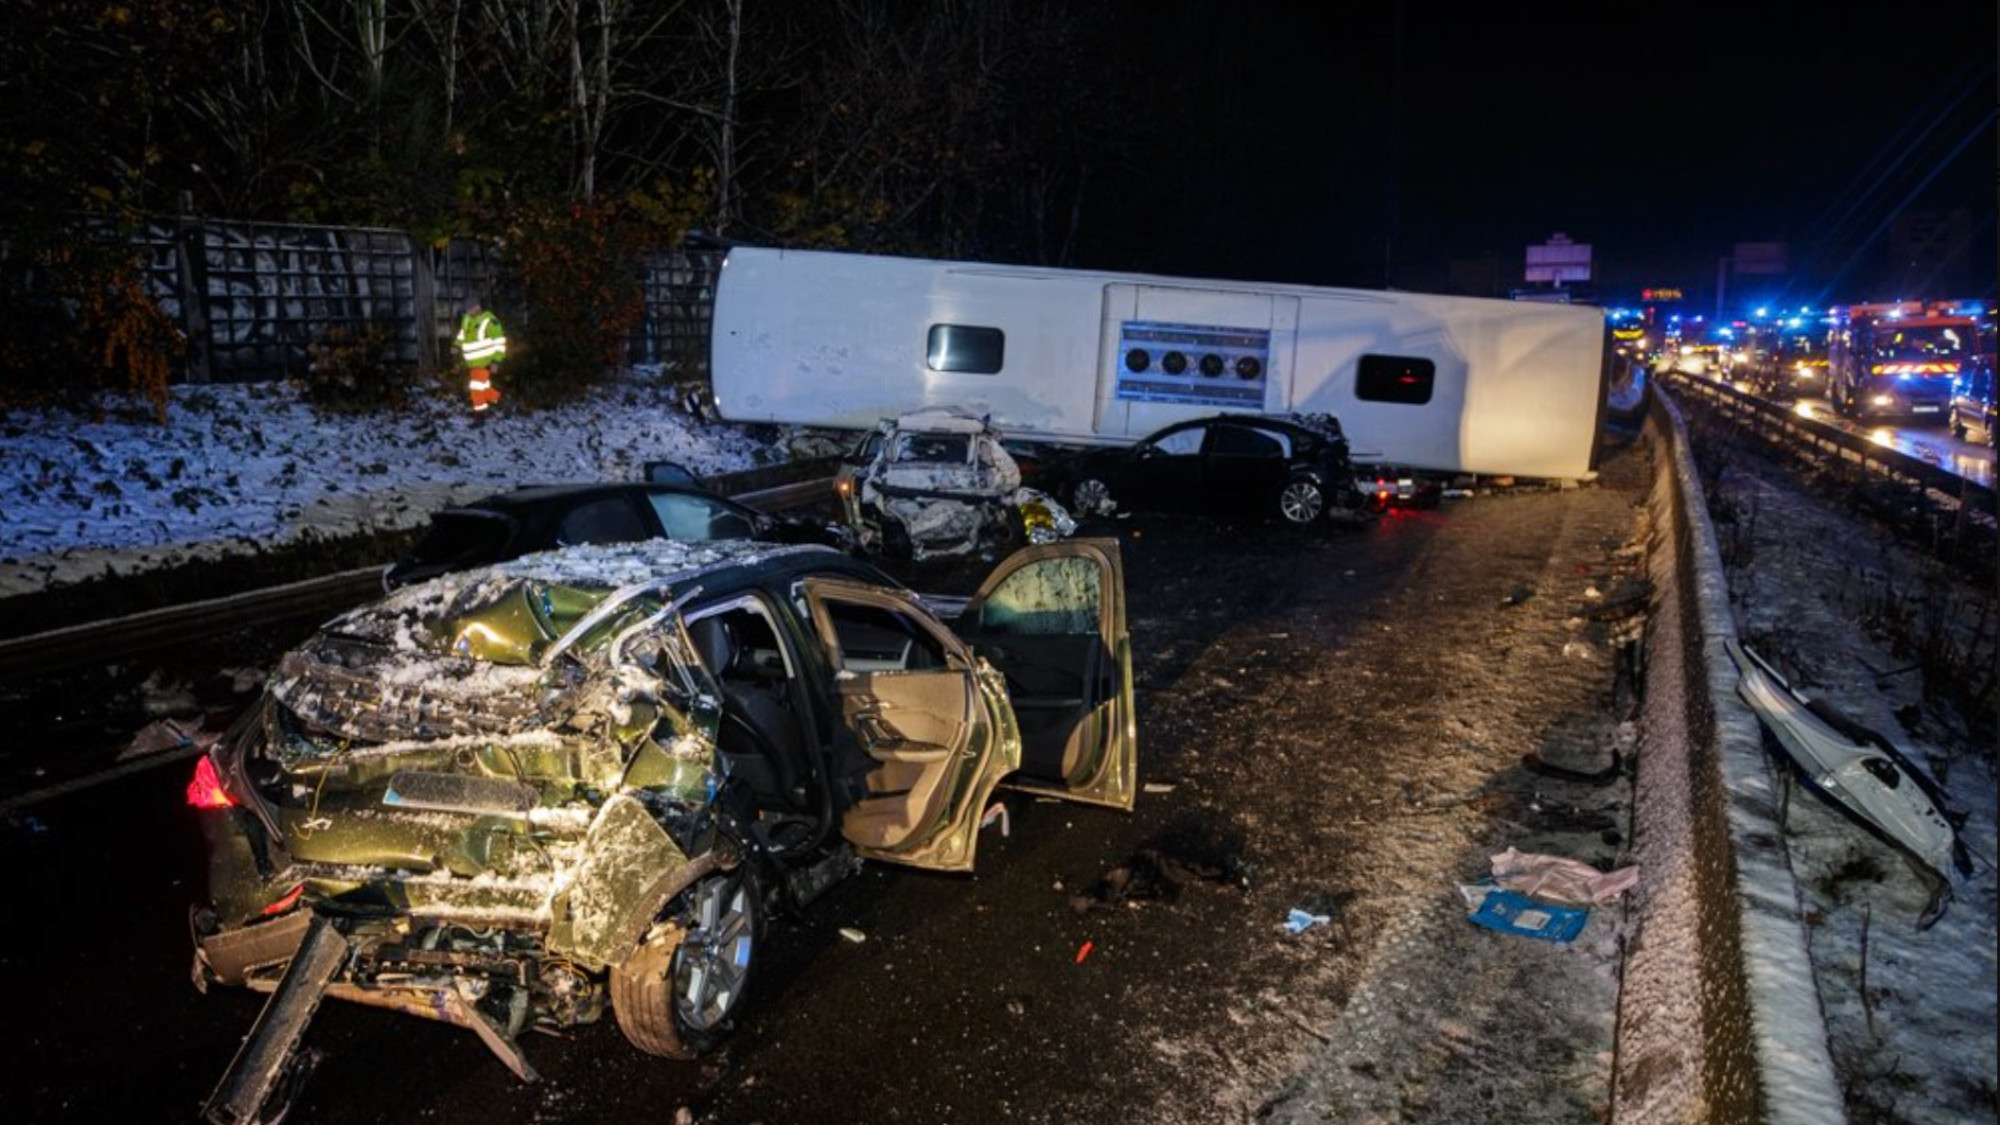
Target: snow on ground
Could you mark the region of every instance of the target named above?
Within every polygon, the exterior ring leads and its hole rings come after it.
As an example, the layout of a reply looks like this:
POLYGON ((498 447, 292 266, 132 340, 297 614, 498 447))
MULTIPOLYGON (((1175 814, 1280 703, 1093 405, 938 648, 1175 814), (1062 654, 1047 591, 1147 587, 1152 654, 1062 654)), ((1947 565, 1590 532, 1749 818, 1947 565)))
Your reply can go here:
POLYGON ((1809 494, 1768 464, 1735 461, 1718 488, 1734 517, 1721 530, 1737 633, 1766 655, 1778 658, 1794 684, 1891 739, 1942 785, 1951 804, 1968 815, 1961 836, 1974 856, 1974 873, 1957 881, 1955 902, 1931 929, 1916 929, 1929 891, 1900 852, 1866 832, 1814 792, 1792 788, 1785 837, 1805 913, 1809 951, 1851 1122, 1944 1123, 1995 1119, 2000 1063, 1996 1058, 1996 794, 2000 792, 1993 746, 1978 746, 1950 707, 1926 695, 1914 657, 1891 642, 1891 625, 1901 614, 1933 607, 1935 626, 1965 645, 1982 628, 1985 646, 1970 656, 1992 662, 1992 598, 1809 494))
POLYGON ((646 372, 606 386, 582 401, 548 411, 515 411, 505 401, 492 418, 475 425, 462 398, 423 397, 398 414, 352 415, 313 410, 288 383, 175 387, 164 426, 129 404, 94 421, 55 411, 15 413, 0 421, 0 599, 111 572, 126 574, 200 557, 289 542, 311 533, 333 536, 417 526, 435 509, 524 484, 640 478, 647 460, 677 460, 701 475, 749 468, 774 454, 733 427, 702 424, 672 406, 672 387, 646 372))

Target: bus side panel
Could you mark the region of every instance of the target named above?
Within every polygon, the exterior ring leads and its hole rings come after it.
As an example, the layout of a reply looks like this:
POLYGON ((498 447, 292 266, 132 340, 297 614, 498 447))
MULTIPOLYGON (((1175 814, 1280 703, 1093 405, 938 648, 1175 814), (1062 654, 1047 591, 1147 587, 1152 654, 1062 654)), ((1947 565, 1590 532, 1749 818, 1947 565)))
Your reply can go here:
POLYGON ((1099 437, 1131 442, 1175 422, 1222 412, 1280 413, 1289 409, 1299 298, 1272 291, 1113 283, 1105 285, 1096 372, 1094 430, 1099 437))
POLYGON ((1454 343, 1449 326, 1401 294, 1362 301, 1344 296, 1305 299, 1301 313, 1299 357, 1293 408, 1301 412, 1330 413, 1339 418, 1357 461, 1390 463, 1437 471, 1459 471, 1459 451, 1468 362, 1454 343), (1428 360, 1434 369, 1430 400, 1417 404, 1366 400, 1356 393, 1362 361, 1367 355, 1428 360))
POLYGON ((996 425, 1019 433, 1080 439, 1091 436, 1099 280, 1086 276, 1062 277, 875 256, 738 247, 728 253, 717 290, 711 351, 711 378, 719 412, 729 420, 861 428, 921 406, 952 405, 990 416, 996 425), (936 324, 996 328, 1004 334, 1004 359, 997 373, 934 371, 927 364, 928 335, 936 324))
POLYGON ((1577 478, 1590 472, 1602 401, 1604 332, 1598 310, 1544 304, 1399 293, 1387 305, 1307 298, 1301 317, 1299 374, 1293 409, 1331 412, 1340 418, 1358 460, 1387 462, 1432 471, 1577 478), (1361 363, 1366 356, 1429 360, 1435 375, 1430 399, 1418 405, 1364 398, 1357 392, 1361 363))

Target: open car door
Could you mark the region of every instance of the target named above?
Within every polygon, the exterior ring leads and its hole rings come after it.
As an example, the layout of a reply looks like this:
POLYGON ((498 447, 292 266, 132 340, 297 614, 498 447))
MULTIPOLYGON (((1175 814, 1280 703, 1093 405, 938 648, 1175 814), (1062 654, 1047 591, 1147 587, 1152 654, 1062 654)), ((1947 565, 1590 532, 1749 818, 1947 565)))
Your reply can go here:
POLYGON ((969 649, 908 593, 829 577, 811 577, 802 586, 816 633, 827 651, 843 721, 874 764, 866 776, 866 794, 842 814, 841 831, 861 855, 935 870, 962 871, 972 868, 980 815, 999 779, 1017 769, 1021 748, 999 674, 979 666, 969 649))
POLYGON ((992 571, 955 623, 954 630, 1003 675, 1022 741, 1022 766, 1007 782, 1010 788, 1130 810, 1135 797, 1136 731, 1130 643, 1126 628, 1122 563, 1116 539, 1077 539, 1025 548, 1008 557, 992 571))

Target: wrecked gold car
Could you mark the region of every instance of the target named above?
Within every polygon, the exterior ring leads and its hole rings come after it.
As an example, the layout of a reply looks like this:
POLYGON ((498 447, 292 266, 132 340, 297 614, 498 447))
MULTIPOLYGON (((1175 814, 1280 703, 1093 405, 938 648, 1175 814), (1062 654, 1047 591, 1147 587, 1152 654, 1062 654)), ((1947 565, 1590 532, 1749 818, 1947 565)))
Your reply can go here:
POLYGON ((898 561, 967 553, 1020 542, 1049 542, 1072 535, 1076 524, 1065 509, 1046 493, 1022 486, 1023 473, 1002 435, 982 418, 956 407, 926 407, 877 424, 842 461, 834 482, 844 518, 867 552, 898 561))
POLYGON ((1129 810, 1135 779, 1133 694, 1120 558, 1115 540, 1080 540, 1026 548, 1005 559, 951 619, 865 562, 825 546, 663 541, 568 548, 415 584, 333 621, 281 661, 262 699, 199 762, 188 792, 209 842, 209 899, 194 910, 195 980, 269 991, 261 1017, 202 1112, 212 1123, 263 1121, 281 1112, 314 1055, 301 1046, 321 997, 363 1002, 467 1027, 525 1081, 535 1076, 517 1041, 527 1027, 566 1028, 612 1014, 634 1047, 657 1056, 694 1057, 714 1045, 742 1007, 768 911, 801 907, 868 858, 951 872, 971 869, 981 817, 997 785, 1129 810))

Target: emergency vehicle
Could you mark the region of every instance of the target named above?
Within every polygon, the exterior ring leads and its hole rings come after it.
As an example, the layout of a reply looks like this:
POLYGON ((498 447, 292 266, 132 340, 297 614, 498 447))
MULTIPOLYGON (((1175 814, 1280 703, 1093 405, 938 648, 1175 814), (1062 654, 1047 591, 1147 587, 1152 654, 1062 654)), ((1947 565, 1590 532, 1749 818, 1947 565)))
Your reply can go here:
POLYGON ((1837 412, 1851 418, 1893 417, 1941 425, 1945 422, 1956 382, 1973 354, 1976 322, 1948 305, 1902 302, 1833 308, 1828 343, 1828 396, 1837 412))

